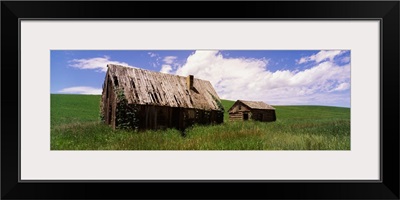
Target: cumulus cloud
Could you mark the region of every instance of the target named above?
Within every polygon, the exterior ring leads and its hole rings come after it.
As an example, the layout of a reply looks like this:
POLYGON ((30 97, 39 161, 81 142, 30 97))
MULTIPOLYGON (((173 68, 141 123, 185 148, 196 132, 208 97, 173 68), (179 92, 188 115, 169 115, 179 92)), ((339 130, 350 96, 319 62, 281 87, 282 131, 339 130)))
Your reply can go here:
POLYGON ((338 85, 335 89, 332 90, 334 91, 342 91, 346 90, 350 88, 350 84, 346 82, 347 83, 342 83, 338 85))
POLYGON ((156 57, 157 55, 157 54, 150 52, 148 52, 148 55, 151 57, 156 57))
POLYGON ((346 99, 349 95, 345 94, 339 94, 332 91, 345 91, 350 85, 350 65, 339 66, 330 60, 316 64, 312 67, 308 69, 300 71, 280 70, 273 72, 268 70, 268 59, 240 58, 225 58, 219 51, 197 51, 188 57, 186 63, 177 69, 176 74, 185 76, 190 74, 198 78, 210 81, 221 98, 233 100, 241 99, 250 100, 258 100, 277 105, 280 104, 318 104, 322 105, 334 101, 346 99))
POLYGON ((172 67, 169 65, 162 65, 162 67, 160 71, 160 72, 165 73, 170 73, 172 71, 172 67))
POLYGON ((306 63, 312 61, 316 61, 314 62, 319 63, 326 60, 333 61, 334 58, 339 55, 345 52, 345 51, 336 50, 330 51, 322 50, 316 54, 306 57, 302 57, 298 62, 298 64, 301 64, 306 63))
POLYGON ((83 59, 74 59, 69 61, 69 66, 80 69, 90 69, 95 70, 101 72, 106 72, 107 70, 107 64, 113 64, 126 66, 130 67, 134 67, 124 62, 122 62, 110 60, 110 57, 106 56, 103 57, 99 57, 83 59))
POLYGON ((161 67, 160 72, 165 73, 170 73, 168 74, 174 73, 174 72, 177 68, 181 66, 181 65, 177 60, 178 57, 176 56, 167 56, 162 59, 163 63, 161 67))
POLYGON ((175 56, 166 56, 165 58, 164 56, 163 62, 167 64, 171 64, 178 58, 175 56))
POLYGON ((102 89, 101 88, 97 88, 82 86, 76 86, 78 87, 73 87, 65 88, 59 91, 58 92, 58 93, 73 94, 100 94, 102 93, 102 89))

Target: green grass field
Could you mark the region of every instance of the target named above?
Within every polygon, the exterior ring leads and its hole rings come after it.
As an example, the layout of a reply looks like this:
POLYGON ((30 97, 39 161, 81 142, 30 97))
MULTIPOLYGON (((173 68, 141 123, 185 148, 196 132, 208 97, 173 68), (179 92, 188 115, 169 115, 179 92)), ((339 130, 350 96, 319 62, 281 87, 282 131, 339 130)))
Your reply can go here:
MULTIPOLYGON (((113 130, 107 125, 100 123, 99 111, 100 95, 73 95, 51 94, 51 150, 350 150, 350 109, 346 108, 319 106, 274 106, 276 110, 277 121, 268 123, 252 121, 238 122, 229 122, 227 113, 224 114, 224 124, 210 126, 198 126, 188 129, 186 137, 182 137, 180 132, 174 129, 154 131, 137 132, 122 130, 113 130)), ((227 111, 234 102, 223 99, 222 103, 227 111)))

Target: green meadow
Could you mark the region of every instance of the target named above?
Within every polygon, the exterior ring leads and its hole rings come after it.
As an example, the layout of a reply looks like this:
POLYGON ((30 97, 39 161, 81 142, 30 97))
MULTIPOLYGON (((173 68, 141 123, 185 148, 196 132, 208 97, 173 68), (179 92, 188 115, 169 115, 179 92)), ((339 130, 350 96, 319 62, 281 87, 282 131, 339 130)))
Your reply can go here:
MULTIPOLYGON (((125 130, 114 130, 110 127, 100 122, 100 95, 77 95, 51 94, 51 150, 350 150, 350 108, 319 106, 274 106, 276 110, 277 121, 273 122, 242 121, 230 123, 228 113, 224 114, 224 123, 219 125, 201 126, 194 126, 187 129, 186 137, 182 137, 180 132, 174 129, 160 130, 156 131, 152 130, 137 132, 125 130)), ((226 112, 234 101, 222 100, 226 112)))

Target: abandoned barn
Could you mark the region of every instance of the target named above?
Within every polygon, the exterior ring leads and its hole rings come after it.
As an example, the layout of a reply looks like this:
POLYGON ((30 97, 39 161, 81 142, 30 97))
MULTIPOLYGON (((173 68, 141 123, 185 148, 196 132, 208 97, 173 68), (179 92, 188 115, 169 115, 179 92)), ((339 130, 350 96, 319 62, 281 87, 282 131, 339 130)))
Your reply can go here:
POLYGON ((247 120, 252 119, 254 120, 267 122, 272 121, 276 121, 276 117, 275 108, 263 102, 257 101, 251 101, 237 100, 233 105, 228 111, 230 120, 247 120))
POLYGON ((104 80, 101 104, 101 115, 104 122, 115 128, 152 129, 169 128, 175 128, 182 130, 191 125, 196 123, 201 124, 215 124, 223 122, 223 114, 224 110, 219 97, 209 81, 198 79, 190 75, 186 77, 168 74, 136 68, 121 66, 120 65, 108 64, 108 69, 104 80))

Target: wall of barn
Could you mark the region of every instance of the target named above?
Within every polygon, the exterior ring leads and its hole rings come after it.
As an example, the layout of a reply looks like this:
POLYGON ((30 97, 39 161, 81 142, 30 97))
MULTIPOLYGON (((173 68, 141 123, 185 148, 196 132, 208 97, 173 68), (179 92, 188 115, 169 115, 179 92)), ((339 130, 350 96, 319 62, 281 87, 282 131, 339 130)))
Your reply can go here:
MULTIPOLYGON (((137 110, 138 126, 140 130, 152 129, 156 129, 175 128, 179 130, 182 130, 192 125, 197 124, 204 124, 202 125, 211 124, 218 124, 223 122, 223 112, 213 111, 207 111, 195 109, 182 108, 176 107, 170 107, 150 105, 136 105, 137 110)), ((131 106, 136 106, 132 104, 131 106)))
MULTIPOLYGON (((216 124, 223 123, 223 112, 217 111, 208 111, 196 109, 150 105, 136 105, 130 104, 129 107, 134 107, 137 109, 136 118, 138 121, 138 128, 143 130, 148 129, 154 129, 175 128, 181 130, 194 124, 216 124)), ((112 76, 107 72, 103 86, 103 91, 101 101, 101 110, 104 123, 108 124, 114 129, 119 126, 117 116, 121 116, 121 113, 117 113, 117 107, 119 104, 117 101, 117 95, 115 91, 114 84, 118 88, 119 83, 117 77, 112 76)), ((123 117, 128 115, 122 114, 123 117)), ((124 119, 128 119, 126 116, 124 119)))
POLYGON ((229 120, 235 121, 236 120, 242 120, 243 118, 243 113, 238 113, 240 112, 236 113, 230 113, 229 116, 229 120))
POLYGON ((105 123, 111 125, 114 129, 115 127, 115 122, 116 98, 113 86, 111 80, 110 80, 108 75, 106 75, 105 81, 103 85, 103 91, 102 95, 101 104, 102 116, 105 123))
POLYGON ((276 121, 275 110, 252 110, 252 117, 250 117, 254 120, 267 122, 272 121, 276 121))
POLYGON ((245 113, 249 114, 248 115, 248 119, 251 119, 252 115, 251 111, 247 109, 244 111, 238 111, 235 113, 229 113, 229 120, 234 121, 240 120, 244 120, 243 115, 245 113))
POLYGON ((250 109, 246 106, 241 103, 242 102, 238 102, 232 107, 233 108, 229 111, 233 113, 241 112, 250 111, 250 109))
POLYGON ((107 93, 108 85, 108 75, 107 75, 103 84, 103 90, 101 98, 100 106, 102 118, 103 119, 105 123, 107 123, 109 106, 108 105, 108 91, 107 93))
POLYGON ((252 119, 252 120, 268 122, 271 121, 276 121, 276 119, 275 110, 259 110, 253 109, 255 110, 238 111, 235 113, 229 113, 229 119, 232 121, 244 120, 243 115, 245 113, 249 114, 248 115, 248 119, 252 119))

